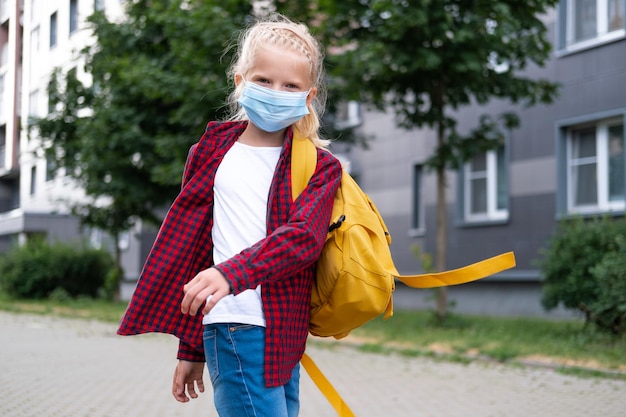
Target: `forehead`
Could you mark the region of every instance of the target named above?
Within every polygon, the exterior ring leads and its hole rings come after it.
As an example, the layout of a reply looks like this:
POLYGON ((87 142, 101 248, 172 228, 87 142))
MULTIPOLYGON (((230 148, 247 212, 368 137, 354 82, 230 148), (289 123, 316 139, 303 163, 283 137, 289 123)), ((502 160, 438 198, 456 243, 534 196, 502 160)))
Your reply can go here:
POLYGON ((311 66, 306 56, 290 48, 268 45, 263 45, 256 50, 250 70, 250 74, 272 75, 272 74, 292 77, 302 81, 311 82, 311 66))

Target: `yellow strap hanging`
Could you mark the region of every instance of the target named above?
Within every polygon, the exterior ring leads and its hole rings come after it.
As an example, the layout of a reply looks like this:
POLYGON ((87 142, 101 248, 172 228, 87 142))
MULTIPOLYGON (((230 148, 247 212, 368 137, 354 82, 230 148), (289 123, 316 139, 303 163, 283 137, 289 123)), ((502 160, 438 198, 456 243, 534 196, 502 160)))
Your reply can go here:
POLYGON ((318 388, 321 391, 340 417, 355 417, 355 415, 340 395, 310 357, 304 352, 301 362, 304 368, 318 388))
POLYGON ((410 287, 415 288, 431 288, 455 285, 466 283, 490 276, 501 271, 514 267, 516 263, 513 252, 508 252, 453 270, 447 270, 442 272, 413 275, 405 275, 397 276, 396 278, 410 287))
MULTIPOLYGON (((508 252, 475 263, 461 268, 435 273, 430 273, 414 275, 399 275, 395 277, 409 287, 418 288, 430 288, 462 284, 489 276, 515 266, 515 258, 513 252, 508 252)), ((293 202, 305 188, 316 167, 316 148, 310 143, 308 138, 303 138, 298 132, 294 131, 291 168, 292 192, 293 202)), ((300 362, 315 384, 327 399, 340 417, 354 417, 354 414, 339 394, 310 357, 305 353, 300 362)), ((388 318, 393 314, 393 305, 391 300, 383 317, 388 318)))

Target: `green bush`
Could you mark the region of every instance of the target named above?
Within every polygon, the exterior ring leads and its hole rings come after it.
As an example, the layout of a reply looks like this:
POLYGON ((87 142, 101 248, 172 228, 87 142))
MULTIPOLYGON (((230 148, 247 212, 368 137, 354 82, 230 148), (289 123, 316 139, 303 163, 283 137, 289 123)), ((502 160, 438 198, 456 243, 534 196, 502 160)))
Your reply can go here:
POLYGON ((615 271, 616 265, 621 261, 618 257, 623 256, 623 249, 619 242, 626 237, 626 221, 601 217, 586 220, 581 218, 570 219, 560 222, 554 235, 549 242, 548 246, 543 252, 544 257, 541 262, 541 267, 545 280, 543 287, 542 304, 547 309, 552 309, 561 304, 568 309, 581 311, 588 322, 592 322, 602 328, 606 328, 607 314, 616 312, 613 305, 617 294, 613 293, 617 288, 625 288, 623 271, 615 271))
POLYGON ((598 284, 598 297, 589 307, 592 321, 601 328, 616 334, 622 334, 626 333, 626 240, 623 236, 619 236, 618 241, 620 250, 616 252, 612 252, 605 255, 601 262, 591 269, 591 273, 598 284))
POLYGON ((0 259, 0 284, 5 292, 13 297, 38 299, 47 298, 56 290, 62 290, 70 296, 75 297, 80 295, 93 297, 97 296, 105 281, 105 277, 113 267, 112 257, 105 251, 88 248, 79 248, 61 243, 51 245, 40 239, 34 239, 23 245, 14 247, 0 259))

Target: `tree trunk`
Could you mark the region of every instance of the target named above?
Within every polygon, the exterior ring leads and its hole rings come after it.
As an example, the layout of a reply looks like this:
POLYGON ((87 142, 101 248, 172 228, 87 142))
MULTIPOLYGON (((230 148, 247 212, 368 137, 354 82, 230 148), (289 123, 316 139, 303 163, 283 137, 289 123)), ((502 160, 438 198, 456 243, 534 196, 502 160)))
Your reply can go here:
POLYGON ((115 274, 113 286, 113 301, 120 301, 120 287, 121 281, 123 274, 123 269, 121 265, 121 250, 119 246, 119 233, 113 233, 114 247, 114 254, 115 270, 114 274, 115 274))
MULTIPOLYGON (((436 168, 437 178, 437 226, 436 249, 436 267, 439 272, 446 270, 446 256, 447 244, 446 240, 447 232, 446 181, 446 165, 442 163, 436 168)), ((443 322, 447 316, 447 291, 445 287, 440 287, 437 291, 436 310, 439 323, 443 322)), ((445 141, 443 124, 439 122, 438 129, 438 146, 441 147, 445 141)))

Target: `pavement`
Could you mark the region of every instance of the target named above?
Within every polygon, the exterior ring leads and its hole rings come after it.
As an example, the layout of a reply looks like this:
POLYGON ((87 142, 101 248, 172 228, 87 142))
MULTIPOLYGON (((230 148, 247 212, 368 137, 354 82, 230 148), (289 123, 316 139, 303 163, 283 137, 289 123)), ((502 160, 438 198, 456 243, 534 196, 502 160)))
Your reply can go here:
MULTIPOLYGON (((171 377, 175 365, 176 339, 167 335, 116 336, 115 325, 94 321, 0 312, 0 417, 217 417, 206 372, 207 391, 200 398, 185 404, 177 403, 170 394, 171 377)), ((427 358, 364 353, 344 344, 313 341, 306 349, 358 417, 434 416, 441 417, 583 417, 626 417, 626 380, 580 377, 560 374, 550 368, 514 366, 476 361, 468 364, 439 361, 427 358)), ((337 416, 334 411, 304 372, 301 379, 301 417, 337 416)))

